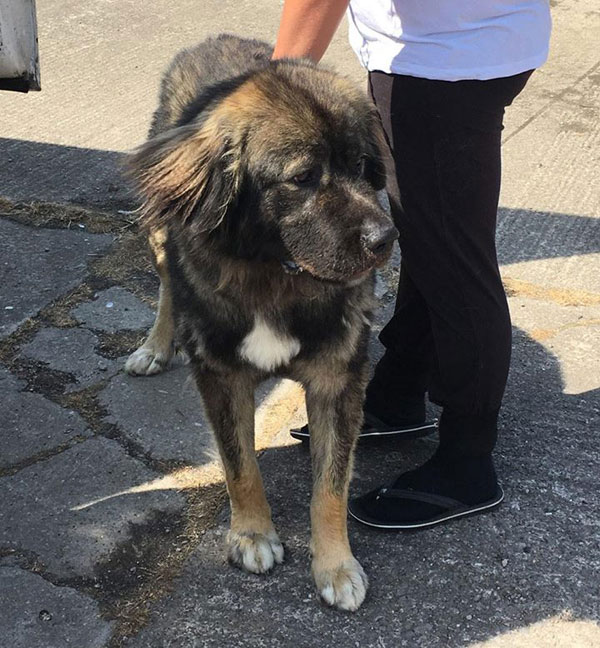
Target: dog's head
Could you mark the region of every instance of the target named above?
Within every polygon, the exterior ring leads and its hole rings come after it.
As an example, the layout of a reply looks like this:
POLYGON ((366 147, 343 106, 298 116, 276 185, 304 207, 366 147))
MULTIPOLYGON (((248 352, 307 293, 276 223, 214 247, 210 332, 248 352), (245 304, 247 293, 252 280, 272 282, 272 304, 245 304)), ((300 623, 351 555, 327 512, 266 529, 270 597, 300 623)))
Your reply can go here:
POLYGON ((381 130, 376 113, 366 98, 346 80, 304 61, 277 61, 233 84, 190 120, 152 139, 131 155, 130 166, 143 195, 145 219, 152 226, 169 225, 193 245, 212 245, 231 258, 277 260, 288 273, 306 272, 318 279, 337 282, 355 282, 386 260, 397 232, 387 214, 381 209, 375 193, 385 185, 385 172, 381 157, 381 130))

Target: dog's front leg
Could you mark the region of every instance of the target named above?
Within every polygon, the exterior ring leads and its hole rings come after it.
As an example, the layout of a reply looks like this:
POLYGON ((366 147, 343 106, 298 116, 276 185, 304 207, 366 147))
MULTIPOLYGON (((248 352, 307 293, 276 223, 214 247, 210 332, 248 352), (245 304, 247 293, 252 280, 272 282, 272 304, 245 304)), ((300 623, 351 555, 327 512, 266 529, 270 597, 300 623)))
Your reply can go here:
POLYGON ((347 524, 347 510, 348 488, 355 444, 362 422, 362 407, 364 392, 361 377, 356 375, 341 376, 330 373, 330 380, 321 375, 319 379, 306 385, 306 395, 313 469, 313 494, 311 505, 312 538, 311 542, 313 575, 318 591, 325 602, 341 609, 354 611, 361 605, 365 597, 368 584, 367 578, 359 562, 354 558, 348 541, 347 524))
POLYGON ((283 561, 284 550, 272 523, 270 508, 266 498, 254 448, 254 382, 250 376, 239 372, 221 373, 201 367, 195 367, 196 380, 204 402, 205 408, 215 435, 224 467, 231 508, 231 524, 227 539, 229 560, 237 566, 253 573, 263 573, 269 571, 275 564, 283 561))

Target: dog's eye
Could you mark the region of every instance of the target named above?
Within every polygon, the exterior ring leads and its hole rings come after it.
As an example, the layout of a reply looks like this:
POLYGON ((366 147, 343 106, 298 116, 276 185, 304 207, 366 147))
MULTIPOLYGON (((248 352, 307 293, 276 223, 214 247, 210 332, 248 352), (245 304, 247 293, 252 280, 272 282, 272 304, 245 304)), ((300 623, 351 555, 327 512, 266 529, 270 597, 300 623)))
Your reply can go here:
POLYGON ((317 181, 319 177, 320 173, 320 167, 314 167, 292 177, 292 182, 299 186, 305 186, 313 183, 317 181))

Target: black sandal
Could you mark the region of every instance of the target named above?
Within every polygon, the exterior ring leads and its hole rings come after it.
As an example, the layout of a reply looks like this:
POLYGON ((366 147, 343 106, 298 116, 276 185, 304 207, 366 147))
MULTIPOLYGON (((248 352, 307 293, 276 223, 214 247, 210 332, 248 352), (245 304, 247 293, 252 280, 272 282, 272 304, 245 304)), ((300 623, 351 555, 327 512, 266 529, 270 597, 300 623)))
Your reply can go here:
POLYGON ((498 507, 504 499, 504 492, 499 485, 496 494, 488 500, 475 504, 466 504, 450 497, 409 489, 379 488, 350 501, 348 508, 351 517, 366 525, 382 529, 415 530, 429 527, 458 518, 488 512, 498 507), (394 499, 400 507, 402 500, 426 504, 439 508, 440 512, 426 519, 410 521, 395 521, 390 513, 390 504, 394 499))
MULTIPOLYGON (((359 436, 359 440, 393 438, 400 437, 409 439, 422 437, 434 433, 437 429, 437 419, 410 424, 393 426, 386 424, 370 413, 365 412, 363 426, 359 436)), ((289 430, 293 438, 306 442, 310 440, 310 435, 309 426, 305 424, 302 428, 289 430)))

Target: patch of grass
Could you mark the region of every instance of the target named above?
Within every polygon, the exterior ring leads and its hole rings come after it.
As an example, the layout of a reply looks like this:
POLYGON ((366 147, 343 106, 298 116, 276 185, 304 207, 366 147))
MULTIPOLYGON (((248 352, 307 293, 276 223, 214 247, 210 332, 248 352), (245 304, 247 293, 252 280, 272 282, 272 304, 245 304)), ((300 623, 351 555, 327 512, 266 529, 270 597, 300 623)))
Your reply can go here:
POLYGON ((0 361, 11 368, 16 358, 20 351, 21 346, 31 341, 42 325, 36 318, 29 318, 15 331, 10 335, 0 341, 0 361))
POLYGON ((88 301, 92 299, 95 291, 86 280, 78 286, 42 309, 38 315, 38 319, 48 325, 59 328, 70 328, 78 326, 79 322, 69 313, 73 308, 81 303, 88 301))
POLYGON ((509 297, 523 297, 553 302, 562 306, 590 306, 600 304, 600 294, 585 291, 568 289, 562 289, 543 286, 505 276, 503 282, 506 292, 509 297))
POLYGON ((0 197, 0 217, 5 217, 20 223, 35 227, 63 229, 82 229, 81 226, 91 233, 118 233, 131 228, 135 226, 135 214, 128 216, 127 220, 122 217, 118 217, 110 213, 71 205, 41 202, 21 203, 14 203, 0 197))
POLYGON ((124 287, 144 301, 155 308, 158 291, 158 279, 151 262, 145 232, 134 230, 120 236, 117 244, 106 254, 92 263, 90 268, 93 275, 124 287))
POLYGON ((76 382, 73 375, 65 372, 52 369, 43 362, 37 361, 27 357, 21 356, 13 360, 11 368, 17 377, 26 380, 29 391, 40 393, 52 400, 56 400, 57 396, 63 393, 66 387, 76 382))
POLYGON ((105 357, 111 359, 117 359, 130 354, 134 351, 141 345, 145 338, 145 334, 142 334, 138 331, 129 331, 125 330, 112 333, 106 332, 98 332, 99 343, 96 348, 96 352, 105 357))

